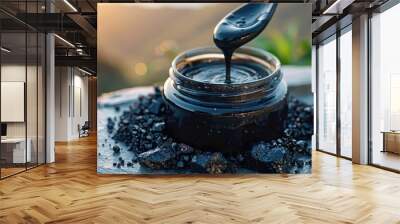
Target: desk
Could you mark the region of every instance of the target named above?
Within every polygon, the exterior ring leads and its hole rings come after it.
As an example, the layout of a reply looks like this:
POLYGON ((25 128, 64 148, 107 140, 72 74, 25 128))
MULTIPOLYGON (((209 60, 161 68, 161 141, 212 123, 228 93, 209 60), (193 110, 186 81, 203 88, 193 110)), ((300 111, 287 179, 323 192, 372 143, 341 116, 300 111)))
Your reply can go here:
POLYGON ((31 140, 29 137, 25 142, 25 138, 4 138, 6 139, 1 139, 2 151, 2 159, 5 159, 7 163, 20 163, 31 162, 31 140), (26 153, 25 151, 25 147, 26 141, 28 143, 26 149, 26 153))
POLYGON ((390 152, 398 154, 400 154, 400 131, 384 131, 383 134, 383 152, 390 152))

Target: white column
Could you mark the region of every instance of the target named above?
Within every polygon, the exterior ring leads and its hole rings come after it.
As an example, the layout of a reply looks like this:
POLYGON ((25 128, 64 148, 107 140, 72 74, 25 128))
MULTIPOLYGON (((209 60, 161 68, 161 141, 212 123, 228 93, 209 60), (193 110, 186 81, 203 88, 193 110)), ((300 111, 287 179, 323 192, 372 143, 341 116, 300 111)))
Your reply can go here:
MULTIPOLYGON (((55 162, 55 146, 54 142, 55 130, 55 43, 54 34, 50 33, 46 35, 46 163, 51 163, 55 162)), ((54 6, 51 1, 46 1, 46 12, 54 12, 54 6)))
POLYGON ((46 163, 51 163, 55 161, 55 147, 54 143, 55 123, 55 49, 54 34, 47 34, 46 39, 46 50, 47 48, 46 57, 47 64, 46 71, 46 130, 46 146, 47 144, 46 153, 46 163))
POLYGON ((352 35, 352 71, 353 75, 352 84, 352 93, 353 97, 352 102, 352 159, 354 163, 363 164, 368 164, 368 15, 362 15, 354 19, 353 18, 352 30, 353 34, 352 35))

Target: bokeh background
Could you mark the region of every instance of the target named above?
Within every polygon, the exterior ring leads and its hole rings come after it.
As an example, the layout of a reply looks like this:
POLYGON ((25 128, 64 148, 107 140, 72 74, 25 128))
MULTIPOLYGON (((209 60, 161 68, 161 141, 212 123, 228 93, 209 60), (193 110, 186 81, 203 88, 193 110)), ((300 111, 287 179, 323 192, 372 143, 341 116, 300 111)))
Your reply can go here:
MULTIPOLYGON (((162 84, 168 76, 168 70, 174 57, 181 52, 190 49, 205 46, 214 46, 212 35, 215 25, 228 13, 241 4, 227 3, 161 3, 110 4, 104 3, 98 5, 98 95, 126 88, 162 84)), ((309 4, 281 3, 278 7, 273 18, 267 28, 254 40, 247 45, 264 49, 274 54, 280 59, 282 64, 298 67, 311 67, 311 8, 309 4)))

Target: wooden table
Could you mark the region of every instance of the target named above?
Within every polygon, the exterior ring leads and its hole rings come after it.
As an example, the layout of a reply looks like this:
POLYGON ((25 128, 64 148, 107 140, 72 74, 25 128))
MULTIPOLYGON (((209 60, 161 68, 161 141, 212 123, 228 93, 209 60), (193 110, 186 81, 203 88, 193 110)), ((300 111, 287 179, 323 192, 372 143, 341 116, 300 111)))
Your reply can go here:
POLYGON ((380 133, 383 133, 383 151, 381 152, 390 152, 398 154, 400 154, 400 131, 384 131, 380 133))
POLYGON ((32 161, 31 160, 31 145, 32 143, 30 138, 24 139, 26 138, 4 138, 6 139, 1 139, 2 151, 2 159, 5 159, 6 163, 18 164, 28 162, 32 161), (27 141, 27 145, 26 150, 24 149, 27 141))

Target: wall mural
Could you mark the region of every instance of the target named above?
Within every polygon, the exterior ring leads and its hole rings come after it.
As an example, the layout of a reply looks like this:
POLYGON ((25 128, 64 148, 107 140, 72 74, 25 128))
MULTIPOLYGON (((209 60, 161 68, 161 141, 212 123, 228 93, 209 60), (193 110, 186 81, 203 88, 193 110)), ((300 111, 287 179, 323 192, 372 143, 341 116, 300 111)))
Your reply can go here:
POLYGON ((283 4, 269 3, 225 4, 208 3, 112 4, 98 4, 98 172, 104 174, 180 174, 203 173, 215 174, 230 173, 311 173, 311 137, 313 133, 313 96, 311 92, 311 6, 307 4, 283 4))

